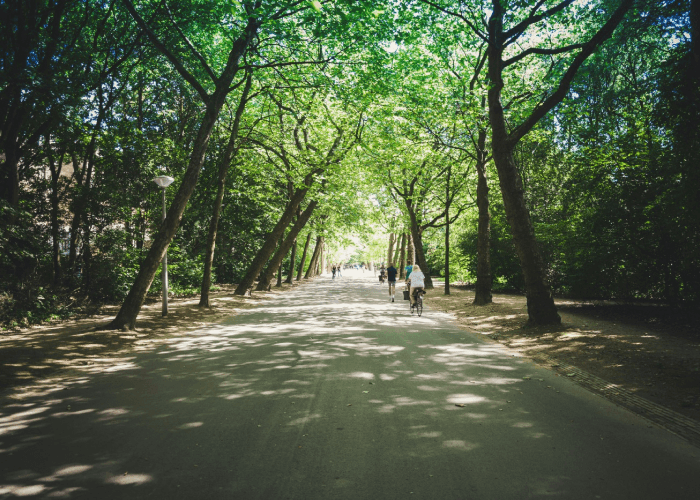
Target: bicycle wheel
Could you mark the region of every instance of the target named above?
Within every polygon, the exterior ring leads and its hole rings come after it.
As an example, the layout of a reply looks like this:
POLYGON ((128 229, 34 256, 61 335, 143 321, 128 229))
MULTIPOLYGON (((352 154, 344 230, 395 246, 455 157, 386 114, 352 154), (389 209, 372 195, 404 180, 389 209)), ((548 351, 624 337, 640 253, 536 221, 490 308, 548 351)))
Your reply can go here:
POLYGON ((419 317, 422 315, 423 307, 423 303, 422 298, 423 297, 419 296, 416 301, 416 307, 417 313, 419 317))

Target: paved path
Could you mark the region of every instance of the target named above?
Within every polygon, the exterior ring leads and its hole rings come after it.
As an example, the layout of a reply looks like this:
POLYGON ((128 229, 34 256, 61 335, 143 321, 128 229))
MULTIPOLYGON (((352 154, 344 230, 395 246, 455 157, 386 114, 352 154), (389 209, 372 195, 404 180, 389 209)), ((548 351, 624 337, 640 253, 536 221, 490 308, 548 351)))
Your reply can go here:
POLYGON ((60 381, 60 387, 40 386, 20 400, 3 398, 0 419, 0 498, 307 499, 523 499, 527 498, 606 499, 697 499, 700 488, 700 450, 664 430, 561 377, 457 328, 446 315, 430 310, 429 294, 423 318, 410 317, 406 301, 391 303, 370 273, 348 273, 336 281, 323 277, 220 324, 173 339, 158 347, 120 359, 109 372, 82 373, 60 381))

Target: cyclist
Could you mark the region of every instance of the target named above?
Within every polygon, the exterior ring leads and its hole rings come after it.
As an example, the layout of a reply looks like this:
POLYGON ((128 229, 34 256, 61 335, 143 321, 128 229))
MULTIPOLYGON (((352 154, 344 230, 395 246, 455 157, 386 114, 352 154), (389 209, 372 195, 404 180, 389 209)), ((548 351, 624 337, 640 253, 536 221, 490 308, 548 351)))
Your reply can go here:
POLYGON ((398 271, 394 266, 392 262, 389 262, 389 266, 387 270, 387 274, 389 289, 389 294, 391 298, 391 302, 395 302, 394 301, 396 278, 398 271))
POLYGON ((380 274, 379 279, 380 283, 383 283, 386 277, 386 271, 383 265, 382 266, 380 270, 380 274))
POLYGON ((414 265, 411 271, 409 279, 405 280, 407 284, 410 284, 410 288, 409 299, 412 306, 415 302, 415 291, 424 291, 424 281, 425 275, 421 271, 419 265, 414 265))

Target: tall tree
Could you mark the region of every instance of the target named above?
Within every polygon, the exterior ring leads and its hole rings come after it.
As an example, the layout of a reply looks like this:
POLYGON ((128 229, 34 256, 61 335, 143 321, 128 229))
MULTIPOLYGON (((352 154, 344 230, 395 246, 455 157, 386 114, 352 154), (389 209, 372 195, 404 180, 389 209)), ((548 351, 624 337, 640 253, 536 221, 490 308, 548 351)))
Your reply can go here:
POLYGON ((158 34, 142 17, 129 0, 124 0, 127 9, 151 42, 170 62, 180 74, 197 92, 204 105, 205 111, 201 120, 186 172, 165 218, 161 224, 146 257, 142 263, 136 278, 119 312, 107 328, 120 329, 134 329, 137 316, 160 263, 179 226, 187 203, 196 185, 212 131, 228 95, 231 91, 233 82, 240 70, 240 62, 258 33, 261 25, 267 20, 284 18, 290 15, 291 5, 283 5, 276 11, 269 13, 267 19, 261 17, 262 0, 243 2, 242 25, 225 58, 225 63, 218 76, 200 52, 190 41, 176 20, 169 16, 165 25, 174 38, 169 40, 158 34), (174 45, 190 58, 201 73, 197 74, 187 69, 186 57, 171 49, 174 45))
POLYGON ((576 73, 586 59, 606 40, 610 37, 627 12, 634 5, 634 0, 622 0, 606 22, 586 41, 552 48, 534 45, 514 55, 508 48, 517 44, 526 34, 569 10, 571 17, 581 15, 578 6, 572 7, 574 0, 564 0, 549 8, 541 0, 532 8, 519 8, 515 4, 509 11, 509 5, 502 0, 491 0, 491 14, 488 20, 480 19, 474 22, 473 18, 458 9, 430 0, 421 0, 440 10, 465 22, 475 35, 487 42, 489 47, 487 61, 490 86, 488 93, 489 113, 492 132, 493 159, 497 169, 505 208, 526 284, 529 321, 533 324, 559 324, 561 319, 557 312, 525 200, 523 185, 513 154, 518 143, 541 119, 565 98, 576 73), (560 78, 555 88, 529 112, 525 114, 518 125, 510 129, 501 97, 506 86, 504 78, 505 69, 533 55, 547 56, 570 53, 577 52, 560 78), (511 24, 504 27, 504 21, 511 24))
POLYGON ((255 97, 249 95, 252 84, 252 72, 249 72, 235 113, 228 143, 219 167, 217 183, 217 192, 214 204, 213 212, 210 220, 203 274, 199 305, 203 307, 210 307, 209 296, 209 290, 211 286, 211 273, 213 264, 217 230, 225 188, 227 174, 238 147, 237 143, 241 119, 247 103, 250 98, 255 97))

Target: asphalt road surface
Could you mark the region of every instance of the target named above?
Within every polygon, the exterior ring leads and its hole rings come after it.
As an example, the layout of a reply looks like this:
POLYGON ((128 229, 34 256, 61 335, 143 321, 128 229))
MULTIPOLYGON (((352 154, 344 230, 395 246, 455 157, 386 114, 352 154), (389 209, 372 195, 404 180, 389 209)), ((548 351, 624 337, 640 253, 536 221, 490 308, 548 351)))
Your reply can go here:
POLYGON ((192 332, 114 361, 112 368, 70 373, 63 378, 39 384, 20 399, 4 395, 0 417, 0 498, 307 499, 700 499, 700 450, 668 432, 557 375, 458 328, 447 315, 430 310, 429 293, 423 318, 412 317, 400 296, 393 304, 372 273, 346 272, 342 278, 323 277, 219 324, 192 332))

